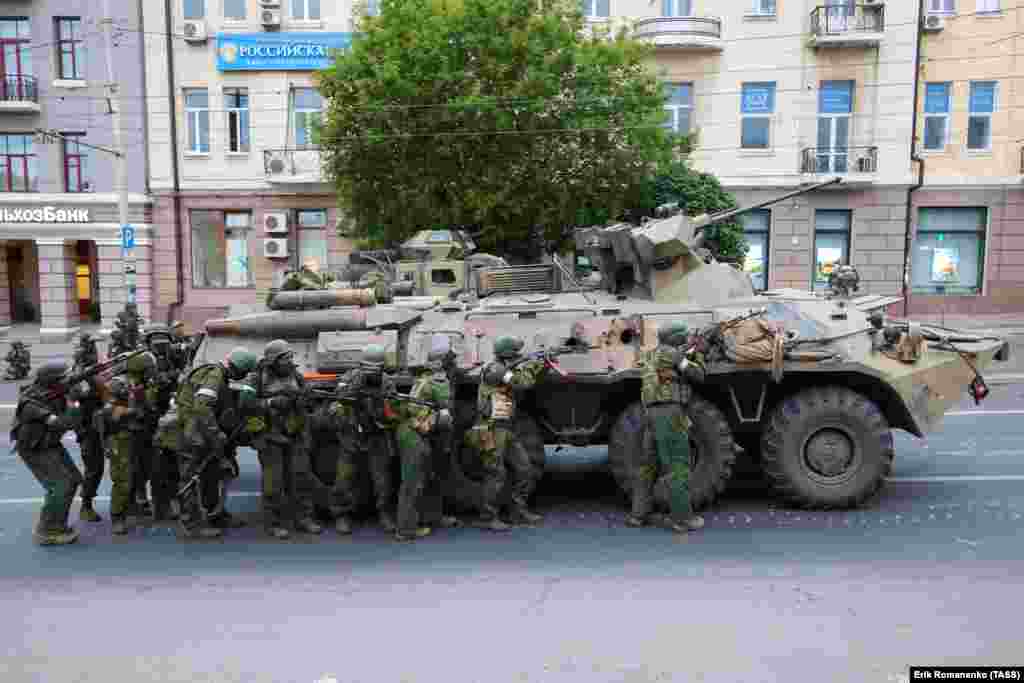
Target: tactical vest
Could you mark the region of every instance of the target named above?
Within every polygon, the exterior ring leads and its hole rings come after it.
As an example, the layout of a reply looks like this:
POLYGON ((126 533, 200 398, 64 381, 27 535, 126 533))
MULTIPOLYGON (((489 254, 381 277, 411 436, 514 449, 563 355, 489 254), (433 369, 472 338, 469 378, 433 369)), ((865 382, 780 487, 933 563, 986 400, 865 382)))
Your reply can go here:
POLYGON ((60 433, 49 429, 45 422, 52 415, 62 415, 66 409, 66 399, 51 397, 43 387, 33 384, 22 388, 9 436, 13 442, 17 441, 20 448, 30 450, 52 447, 60 444, 60 433))
POLYGON ((515 419, 516 413, 516 402, 513 390, 509 387, 499 384, 497 378, 503 377, 509 369, 501 362, 493 361, 484 368, 481 374, 481 379, 478 391, 477 406, 478 414, 482 419, 504 421, 515 419))

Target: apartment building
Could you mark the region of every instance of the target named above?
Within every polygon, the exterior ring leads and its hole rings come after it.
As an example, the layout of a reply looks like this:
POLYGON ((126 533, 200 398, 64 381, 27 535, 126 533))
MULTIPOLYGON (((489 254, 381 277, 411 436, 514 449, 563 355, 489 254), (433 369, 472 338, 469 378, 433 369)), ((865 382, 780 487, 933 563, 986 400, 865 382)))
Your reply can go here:
MULTIPOLYGON (((99 312, 108 325, 126 300, 118 211, 119 188, 113 155, 100 149, 113 146, 113 128, 106 94, 107 72, 98 3, 93 0, 9 0, 0 4, 0 319, 0 334, 6 335, 12 322, 39 322, 43 340, 64 340, 75 334, 83 320, 95 319, 99 312), (48 140, 35 134, 39 129, 63 134, 48 140)), ((145 102, 142 75, 142 45, 138 35, 140 2, 117 2, 115 74, 127 98, 121 106, 129 176, 129 221, 134 226, 138 248, 137 271, 148 280, 149 264, 146 252, 151 238, 150 206, 146 193, 146 150, 142 137, 145 102)), ((149 289, 140 282, 139 300, 148 302, 149 289)))
POLYGON ((155 249, 157 306, 161 314, 184 318, 195 324, 222 314, 228 305, 262 302, 270 288, 279 285, 285 273, 314 258, 322 269, 338 269, 352 247, 338 238, 335 189, 322 176, 320 154, 313 138, 313 124, 324 107, 312 74, 329 64, 329 52, 350 45, 354 23, 351 3, 312 0, 175 0, 148 5, 144 22, 150 34, 171 34, 148 41, 146 75, 151 97, 147 129, 152 157, 150 180, 159 235, 155 249))

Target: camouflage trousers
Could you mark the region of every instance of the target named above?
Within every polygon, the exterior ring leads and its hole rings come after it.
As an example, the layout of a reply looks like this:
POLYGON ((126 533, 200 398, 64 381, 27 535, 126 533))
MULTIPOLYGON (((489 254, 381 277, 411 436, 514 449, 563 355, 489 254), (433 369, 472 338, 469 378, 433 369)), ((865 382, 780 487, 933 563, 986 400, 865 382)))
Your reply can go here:
POLYGON ((328 502, 327 507, 334 518, 351 516, 355 511, 362 497, 359 490, 360 476, 368 465, 368 455, 363 444, 359 442, 357 435, 342 435, 335 452, 335 480, 328 493, 328 502))
POLYGON ((145 501, 149 499, 147 485, 153 482, 155 459, 157 455, 153 439, 156 429, 156 424, 136 433, 137 439, 134 445, 134 456, 132 475, 132 489, 135 501, 145 501))
POLYGON ((94 428, 76 432, 77 441, 79 445, 84 473, 84 479, 81 490, 81 498, 85 501, 90 501, 96 496, 103 477, 105 466, 105 455, 103 451, 103 445, 99 434, 94 428))
POLYGON ((175 451, 156 446, 152 449, 153 453, 151 483, 154 511, 160 514, 166 514, 172 501, 175 497, 179 486, 180 478, 178 455, 175 451))
POLYGON ((397 429, 396 437, 400 462, 400 472, 401 480, 398 494, 397 517, 397 529, 399 533, 413 535, 420 525, 420 505, 429 469, 430 446, 427 439, 409 426, 403 425, 397 429))
MULTIPOLYGON (((373 484, 373 496, 378 514, 393 514, 395 503, 395 490, 393 470, 396 452, 395 433, 388 431, 366 432, 361 434, 366 451, 366 462, 373 484)), ((339 459, 339 469, 344 465, 339 459)))
POLYGON ((427 436, 427 441, 430 448, 429 463, 427 468, 426 481, 420 504, 420 519, 422 524, 431 526, 439 523, 444 513, 446 501, 449 491, 449 485, 452 469, 452 446, 451 439, 453 433, 449 430, 438 430, 427 436))
POLYGON ((632 514, 642 519, 651 513, 653 502, 653 490, 656 482, 661 478, 669 494, 669 512, 676 522, 686 522, 692 515, 689 496, 690 450, 688 431, 690 424, 685 407, 679 404, 662 403, 647 407, 647 423, 644 432, 642 448, 634 454, 633 471, 632 514))
MULTIPOLYGON (((225 504, 227 474, 218 461, 210 462, 200 475, 198 487, 193 487, 180 498, 179 503, 180 507, 179 522, 186 530, 193 530, 202 524, 204 509, 208 518, 216 517, 222 513, 225 504)), ((180 475, 178 480, 182 486, 191 478, 196 468, 209 453, 209 450, 197 450, 177 452, 177 458, 180 475)))
POLYGON ((264 524, 266 528, 280 527, 289 522, 296 522, 313 518, 313 499, 315 487, 308 452, 302 443, 281 444, 265 441, 258 450, 262 473, 262 501, 264 513, 264 524))
POLYGON ((122 518, 128 514, 132 499, 134 481, 133 477, 138 453, 138 441, 137 433, 129 431, 114 432, 109 438, 110 476, 112 485, 110 509, 111 517, 115 519, 122 518))
POLYGON ((38 533, 63 532, 66 527, 69 513, 75 494, 83 479, 77 467, 63 446, 57 445, 52 447, 25 451, 18 449, 19 456, 45 490, 44 501, 40 514, 37 529, 38 533))
POLYGON ((483 467, 483 498, 481 514, 486 520, 497 516, 501 502, 500 497, 509 479, 511 505, 517 509, 525 509, 529 497, 535 488, 537 481, 537 473, 531 462, 529 455, 511 424, 496 421, 493 428, 495 448, 482 450, 480 454, 483 467))

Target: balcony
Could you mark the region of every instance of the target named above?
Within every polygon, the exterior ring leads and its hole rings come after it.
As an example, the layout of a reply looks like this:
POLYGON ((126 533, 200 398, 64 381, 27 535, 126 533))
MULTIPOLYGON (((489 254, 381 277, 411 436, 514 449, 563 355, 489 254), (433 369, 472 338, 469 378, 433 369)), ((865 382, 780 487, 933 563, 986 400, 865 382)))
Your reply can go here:
POLYGON ((284 184, 297 184, 320 183, 325 182, 320 150, 316 148, 282 148, 264 150, 264 159, 265 175, 268 182, 284 184))
POLYGON ((720 51, 724 48, 721 19, 712 17, 656 17, 641 20, 635 23, 634 39, 646 41, 660 49, 683 50, 703 50, 720 51))
POLYGON ((37 79, 31 76, 17 75, 5 75, 0 78, 0 112, 5 111, 23 113, 40 113, 40 106, 38 100, 38 90, 37 79))
POLYGON ((874 182, 878 172, 878 147, 822 148, 805 148, 802 152, 800 167, 800 173, 806 176, 816 176, 807 180, 807 182, 815 182, 838 176, 843 177, 844 181, 839 187, 848 187, 852 185, 868 185, 874 182))
POLYGON ((838 47, 878 47, 884 36, 885 24, 884 7, 879 1, 868 4, 824 6, 817 7, 811 13, 812 46, 819 48, 838 47))

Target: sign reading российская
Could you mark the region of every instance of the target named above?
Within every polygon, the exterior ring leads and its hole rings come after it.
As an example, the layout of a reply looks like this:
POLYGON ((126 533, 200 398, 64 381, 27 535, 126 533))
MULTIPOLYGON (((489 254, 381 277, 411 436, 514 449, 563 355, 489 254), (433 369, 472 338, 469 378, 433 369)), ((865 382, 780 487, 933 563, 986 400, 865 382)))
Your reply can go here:
POLYGON ((327 68, 332 62, 332 51, 348 49, 351 45, 353 33, 325 33, 312 31, 288 33, 217 33, 217 67, 219 71, 262 70, 306 70, 311 71, 327 68))
POLYGON ((0 223, 85 223, 90 222, 90 214, 88 209, 80 208, 59 208, 52 206, 47 206, 36 208, 0 208, 0 223))

